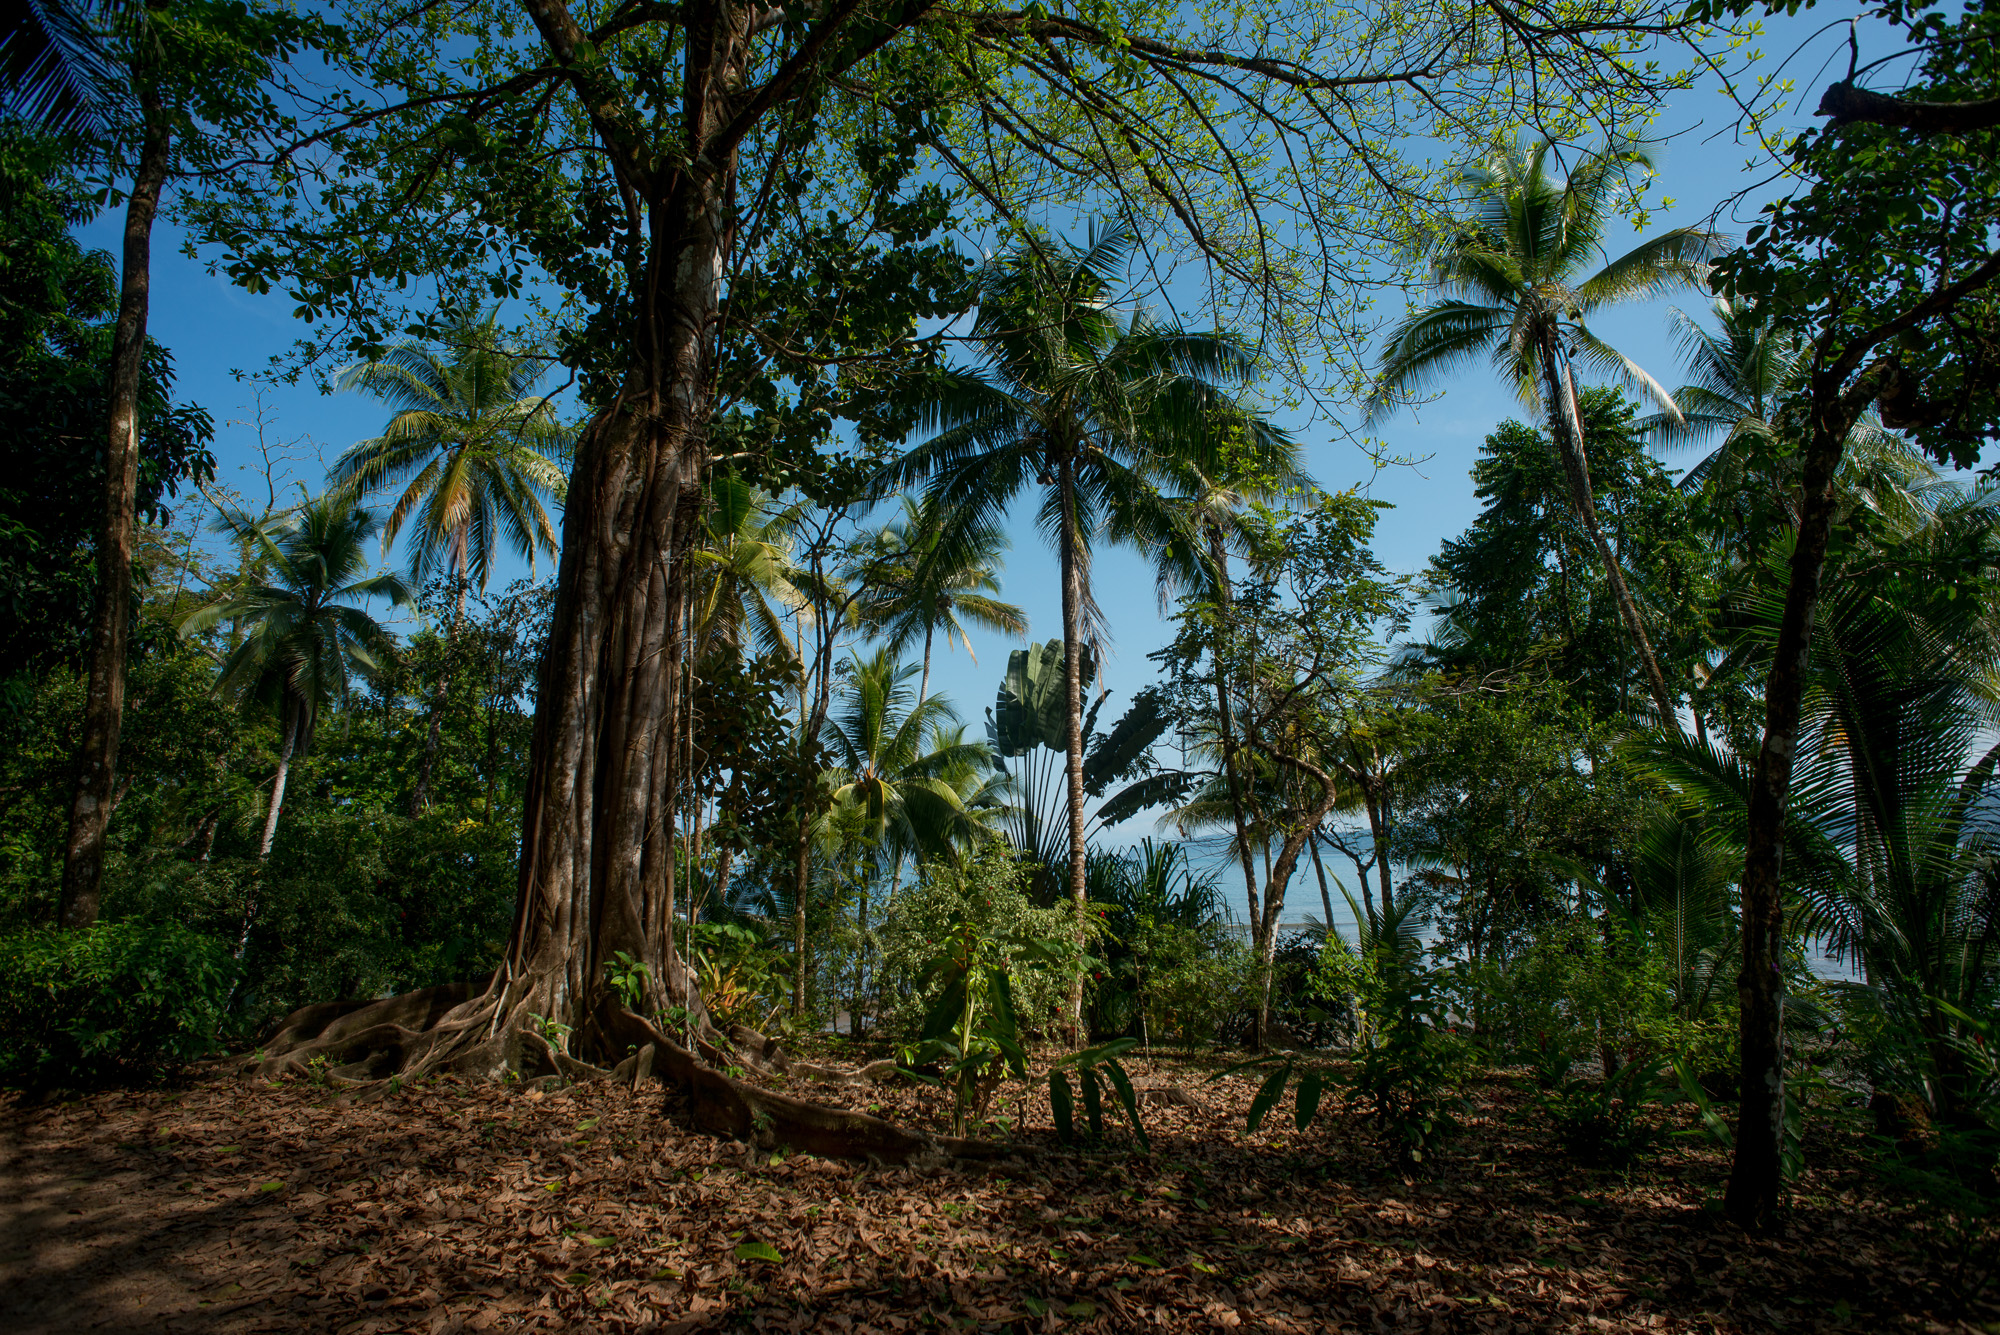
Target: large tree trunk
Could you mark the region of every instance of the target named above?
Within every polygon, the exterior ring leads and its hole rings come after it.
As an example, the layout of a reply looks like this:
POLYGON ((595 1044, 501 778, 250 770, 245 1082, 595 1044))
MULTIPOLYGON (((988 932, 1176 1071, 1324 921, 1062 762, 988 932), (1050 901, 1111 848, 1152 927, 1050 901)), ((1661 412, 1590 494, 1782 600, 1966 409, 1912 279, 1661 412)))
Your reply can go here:
POLYGON ((143 374, 149 312, 151 231, 171 157, 171 133, 160 100, 149 91, 139 97, 145 124, 141 154, 128 200, 124 229, 120 305, 113 336, 108 382, 104 522, 96 548, 97 580, 92 626, 91 656, 77 779, 69 817, 58 918, 64 927, 88 927, 97 920, 101 903, 104 841, 112 810, 124 703, 131 614, 131 565, 139 449, 138 397, 143 374))
POLYGON ((1543 346, 1541 359, 1549 405, 1551 432, 1563 461, 1574 507, 1598 553, 1627 634, 1636 651, 1663 728, 1678 732, 1678 715, 1674 700, 1666 685, 1653 648, 1619 562, 1602 529, 1597 513, 1587 462, 1583 429, 1572 379, 1552 339, 1543 346))
POLYGON ((1878 376, 1866 372, 1847 394, 1815 382, 1809 440, 1802 468, 1800 517, 1778 635, 1765 691, 1766 722, 1748 799, 1745 867, 1741 884, 1743 962, 1738 981, 1741 1035, 1741 1090, 1734 1159, 1723 1206, 1732 1219, 1749 1231, 1769 1232, 1776 1226, 1782 1188, 1782 1141, 1785 1110, 1781 959, 1783 947, 1782 881, 1783 833, 1809 658, 1812 627, 1836 505, 1833 484, 1848 432, 1873 393, 1878 376))
MULTIPOLYGON (((1085 793, 1082 772, 1083 749, 1080 621, 1083 596, 1081 564, 1077 547, 1073 462, 1065 459, 1059 466, 1062 526, 1060 543, 1065 686, 1066 766, 1069 857, 1069 888, 1076 920, 1076 940, 1080 952, 1084 944, 1087 907, 1087 851, 1085 839, 1085 793)), ((1073 1043, 1080 1046, 1088 1039, 1084 1029, 1084 971, 1080 963, 1072 983, 1070 1002, 1073 1043)))

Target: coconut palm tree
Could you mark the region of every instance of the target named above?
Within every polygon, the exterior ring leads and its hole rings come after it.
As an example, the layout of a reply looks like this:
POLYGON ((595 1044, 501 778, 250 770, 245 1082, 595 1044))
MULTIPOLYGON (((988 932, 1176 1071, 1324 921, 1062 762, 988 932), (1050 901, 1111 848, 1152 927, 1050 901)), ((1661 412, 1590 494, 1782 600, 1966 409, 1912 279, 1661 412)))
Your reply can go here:
MULTIPOLYGON (((1844 569, 1828 570, 1828 593, 1813 623, 1795 776, 1783 835, 1788 898, 1784 917, 1854 965, 1861 979, 1843 987, 1843 1002, 1881 1036, 1868 1053, 1877 1083, 1919 1096, 1945 1121, 1993 1093, 1965 1054, 1980 1018, 2000 999, 2000 891, 1992 796, 2000 750, 1992 747, 1994 682, 2000 679, 2000 620, 1983 600, 1955 596, 1955 588, 2000 570, 2000 508, 1992 495, 1959 491, 1920 531, 1850 557, 1844 569)), ((1643 738, 1630 744, 1636 765, 1737 845, 1748 828, 1751 763, 1712 744, 1643 738)), ((1742 605, 1743 635, 1768 656, 1783 612, 1786 552, 1766 555, 1766 581, 1742 605)))
MULTIPOLYGON (((456 605, 446 633, 448 647, 456 640, 470 584, 487 587, 502 538, 533 567, 537 552, 557 553, 559 539, 543 498, 562 500, 572 432, 558 417, 551 399, 531 394, 545 371, 541 359, 501 344, 495 307, 479 316, 460 312, 450 323, 442 350, 410 342, 391 349, 381 360, 350 366, 338 379, 339 388, 369 393, 396 410, 380 436, 356 443, 330 469, 330 483, 356 497, 379 487, 402 487, 381 528, 385 550, 410 526, 407 560, 412 583, 419 587, 442 574, 452 580, 456 605)), ((439 675, 424 750, 410 800, 412 817, 426 809, 451 675, 448 667, 439 675)))
MULTIPOLYGON (((1042 497, 1038 521, 1059 552, 1062 580, 1070 889, 1080 920, 1087 893, 1083 765, 1083 659, 1103 631, 1088 579, 1092 546, 1103 538, 1151 547, 1182 531, 1185 519, 1160 494, 1218 448, 1213 427, 1235 404, 1229 390, 1251 382, 1255 361, 1245 342, 1224 332, 1184 330, 1120 308, 1112 290, 1136 242, 1123 228, 1097 229, 1083 248, 1033 237, 986 265, 978 276, 979 311, 969 335, 981 363, 948 371, 934 386, 918 417, 929 438, 883 471, 877 483, 880 496, 920 483, 941 521, 938 542, 926 562, 949 567, 965 562, 973 535, 997 524, 1014 501, 1034 487, 1042 497)), ((1081 1033, 1081 975, 1073 990, 1073 1018, 1081 1033)))
POLYGON ((77 3, 54 0, 27 3, 19 1, 0 7, 0 108, 36 129, 53 133, 78 133, 100 129, 105 115, 106 90, 116 73, 95 28, 109 14, 143 8, 126 0, 77 3))
MULTIPOLYGON (((1654 444, 1668 449, 1718 443, 1689 469, 1680 482, 1684 489, 1709 489, 1738 535, 1754 538, 1773 529, 1772 516, 1787 526, 1796 525, 1798 457, 1769 449, 1778 443, 1781 408, 1802 389, 1808 369, 1803 340, 1755 304, 1718 299, 1711 305, 1716 327, 1712 330, 1678 309, 1669 310, 1691 380, 1672 393, 1679 412, 1656 414, 1639 422, 1654 444)), ((1835 484, 1843 496, 1842 510, 1865 505, 1899 532, 1915 532, 1929 522, 1951 489, 1936 468, 1902 435, 1884 429, 1873 411, 1863 416, 1850 435, 1835 484)))
POLYGON ((802 512, 800 505, 777 505, 767 494, 734 477, 722 476, 711 482, 709 505, 703 516, 705 540, 690 550, 688 559, 693 572, 690 661, 698 661, 722 645, 742 651, 750 644, 786 655, 795 653, 782 620, 786 614, 798 615, 810 602, 799 582, 803 575, 792 565, 793 533, 802 512))
POLYGON ((927 699, 935 634, 943 630, 948 648, 956 639, 977 664, 967 628, 968 624, 1000 634, 1025 637, 1029 623, 1020 606, 998 600, 1000 561, 1009 541, 997 523, 968 531, 955 560, 933 560, 941 533, 939 516, 923 503, 907 495, 902 498, 902 515, 878 534, 877 549, 866 570, 869 589, 862 616, 881 627, 888 650, 899 655, 921 637, 923 648, 917 704, 927 699))
POLYGON ((886 864, 906 856, 944 857, 992 834, 991 827, 964 802, 967 775, 991 767, 986 743, 967 741, 953 709, 942 696, 916 702, 909 682, 918 672, 917 665, 900 663, 886 647, 865 658, 854 654, 845 665, 841 707, 827 720, 823 737, 836 762, 826 775, 834 810, 859 812, 858 829, 886 864))
POLYGON ((1716 234, 1696 228, 1679 228, 1652 238, 1586 276, 1602 254, 1602 243, 1626 169, 1652 166, 1636 148, 1619 148, 1588 156, 1561 182, 1549 174, 1550 143, 1498 148, 1465 172, 1473 203, 1470 216, 1448 227, 1428 245, 1432 284, 1443 296, 1394 326, 1370 401, 1370 420, 1378 420, 1406 395, 1426 388, 1473 357, 1486 356, 1528 405, 1545 413, 1562 458, 1576 511, 1597 549, 1628 634, 1632 638, 1663 726, 1675 728, 1676 700, 1666 686, 1636 602, 1598 520, 1577 396, 1574 360, 1620 377, 1670 415, 1681 415, 1672 398, 1645 370, 1590 332, 1586 319, 1609 304, 1646 299, 1701 282, 1724 241, 1716 234))
POLYGON ((284 515, 260 520, 238 511, 223 514, 220 526, 245 546, 261 572, 260 581, 191 611, 179 624, 182 636, 193 638, 230 622, 238 636, 222 662, 216 690, 233 699, 274 708, 280 720, 279 758, 257 855, 269 857, 291 766, 309 747, 321 708, 347 694, 353 677, 375 678, 396 653, 391 635, 358 604, 376 596, 405 607, 415 602, 408 584, 394 573, 370 575, 366 547, 379 531, 379 519, 338 492, 321 496, 284 515))
POLYGON ((368 393, 396 410, 379 437, 356 443, 331 467, 330 483, 357 492, 401 486, 381 528, 386 547, 412 525, 406 561, 416 585, 442 575, 486 587, 502 540, 533 565, 539 551, 555 556, 560 541, 543 499, 562 500, 573 431, 558 416, 552 399, 532 393, 545 371, 543 359, 501 343, 495 308, 477 316, 464 312, 451 319, 442 349, 409 342, 389 350, 381 360, 350 366, 337 379, 338 388, 368 393))

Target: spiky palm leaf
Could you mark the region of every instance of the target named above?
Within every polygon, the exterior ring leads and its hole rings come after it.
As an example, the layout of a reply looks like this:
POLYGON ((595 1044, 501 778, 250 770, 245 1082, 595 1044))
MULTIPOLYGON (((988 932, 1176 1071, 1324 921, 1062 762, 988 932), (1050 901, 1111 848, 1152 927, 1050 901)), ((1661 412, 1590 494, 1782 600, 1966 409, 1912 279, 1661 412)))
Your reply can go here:
POLYGON ((380 436, 355 444, 332 465, 330 482, 358 497, 378 488, 399 489, 382 528, 385 547, 410 528, 407 567, 415 583, 444 575, 485 588, 502 541, 534 565, 538 552, 554 556, 560 544, 544 499, 562 502, 573 432, 559 417, 552 400, 532 393, 546 371, 543 358, 502 344, 495 308, 480 315, 462 313, 452 321, 442 349, 410 343, 390 349, 381 360, 351 366, 336 380, 339 388, 367 393, 396 410, 380 436))

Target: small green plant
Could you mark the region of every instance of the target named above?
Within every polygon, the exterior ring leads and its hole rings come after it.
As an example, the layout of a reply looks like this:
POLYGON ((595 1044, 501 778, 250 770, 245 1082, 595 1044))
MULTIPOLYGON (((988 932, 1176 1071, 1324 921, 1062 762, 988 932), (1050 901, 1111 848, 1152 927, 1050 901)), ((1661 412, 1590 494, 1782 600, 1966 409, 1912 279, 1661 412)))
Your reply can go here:
POLYGON ((1600 1080, 1566 1079, 1537 1100, 1551 1121, 1556 1137, 1570 1156, 1586 1166, 1622 1168, 1650 1153, 1662 1142, 1665 1133, 1641 1120, 1644 1108, 1659 1101, 1665 1091, 1659 1080, 1664 1061, 1657 1059, 1644 1062, 1629 1062, 1612 1075, 1600 1080))
POLYGON ((649 967, 625 951, 614 952, 612 960, 606 964, 606 980, 627 1010, 638 1011, 643 1002, 650 975, 649 967))
POLYGON ((1052 1110, 1059 1137, 1066 1142, 1077 1140, 1074 1119, 1075 1100, 1066 1071, 1075 1069, 1090 1137, 1101 1142, 1104 1136, 1103 1096, 1106 1088, 1113 1092, 1124 1110, 1139 1148, 1150 1152, 1150 1142, 1141 1118, 1134 1088, 1118 1057, 1138 1044, 1137 1038, 1124 1037, 1071 1054, 1052 1065, 1049 1078, 1052 1110))
MULTIPOLYGON (((1351 1094, 1369 1107, 1393 1167, 1408 1174, 1428 1170, 1439 1148, 1460 1129, 1459 1115, 1466 1105, 1461 1090, 1474 1055, 1469 1041, 1457 1032, 1449 1013, 1449 977, 1426 959, 1413 900, 1386 912, 1356 904, 1349 896, 1361 934, 1354 950, 1329 949, 1329 970, 1353 994, 1356 1030, 1347 1067, 1336 1078, 1351 1094)), ((1283 1093, 1281 1080, 1272 1092, 1272 1103, 1283 1093)), ((1299 1118, 1302 1130, 1312 1118, 1299 1118)), ((1317 1087, 1311 1100, 1316 1111, 1317 1087)))
POLYGON ((952 1090, 951 1132, 962 1137, 968 1124, 982 1119, 994 1091, 1007 1073, 1025 1077, 1025 1056, 1008 963, 1013 956, 1053 957, 1054 948, 1046 943, 997 938, 973 917, 954 920, 924 978, 941 985, 926 1014, 917 1042, 904 1048, 902 1066, 923 1079, 943 1084, 952 1090), (915 1068, 934 1063, 942 1068, 935 1078, 915 1068))
POLYGON ((785 961, 757 932, 741 924, 702 922, 695 925, 693 959, 701 995, 710 1014, 722 1025, 740 1024, 765 1032, 783 1009, 787 974, 785 961))
POLYGON ((528 1017, 537 1032, 554 1052, 567 1055, 567 1044, 574 1027, 531 1012, 528 1017))

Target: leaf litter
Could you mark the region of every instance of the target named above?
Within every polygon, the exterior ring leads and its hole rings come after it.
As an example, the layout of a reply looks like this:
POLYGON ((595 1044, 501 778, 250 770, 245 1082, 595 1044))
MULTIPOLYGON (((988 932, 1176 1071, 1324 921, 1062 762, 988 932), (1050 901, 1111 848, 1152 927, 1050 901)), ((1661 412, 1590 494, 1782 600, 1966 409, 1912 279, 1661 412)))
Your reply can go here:
MULTIPOLYGON (((1073 1149, 1056 1143, 1045 1085, 1004 1089, 993 1107, 1024 1153, 996 1164, 890 1168, 759 1150, 694 1131, 678 1097, 604 1082, 555 1091, 439 1081, 346 1107, 305 1081, 267 1087, 218 1078, 167 1091, 109 1092, 0 1114, 0 1328, 18 1334, 88 1330, 238 1332, 700 1331, 1139 1330, 1597 1332, 1981 1330, 2000 1312, 1951 1310, 1943 1276, 1845 1140, 1831 1138, 1797 1193, 1786 1237, 1749 1241, 1715 1214, 1727 1162, 1705 1143, 1683 1139, 1660 1160, 1624 1174, 1583 1171, 1561 1157, 1507 1081, 1480 1084, 1476 1115, 1434 1181, 1410 1181, 1385 1172, 1366 1117, 1334 1099, 1306 1133, 1278 1117, 1245 1134, 1254 1076, 1201 1084, 1221 1062, 1164 1057, 1127 1063, 1144 1089, 1189 1088, 1202 1097, 1148 1101, 1149 1155, 1120 1139, 1073 1149)), ((791 1091, 941 1131, 944 1100, 932 1089, 798 1085, 791 1091)))

